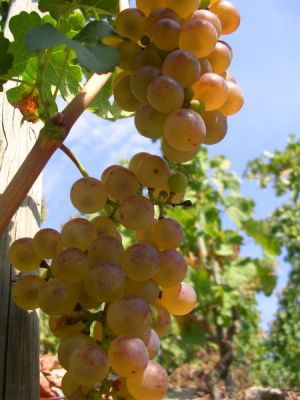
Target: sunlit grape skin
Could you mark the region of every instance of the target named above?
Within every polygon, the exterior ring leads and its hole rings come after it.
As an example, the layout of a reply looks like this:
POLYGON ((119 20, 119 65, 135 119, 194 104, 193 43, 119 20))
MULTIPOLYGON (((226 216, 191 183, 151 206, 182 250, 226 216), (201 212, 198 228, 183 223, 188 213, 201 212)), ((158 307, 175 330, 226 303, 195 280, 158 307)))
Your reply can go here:
POLYGON ((131 195, 136 194, 138 191, 140 186, 137 178, 134 173, 126 168, 115 168, 107 174, 105 181, 105 187, 110 198, 115 201, 119 201, 119 202, 124 200, 131 195))
POLYGON ((8 260, 14 267, 23 272, 32 272, 36 270, 39 266, 41 259, 39 255, 35 251, 33 245, 33 238, 21 238, 14 241, 10 246, 8 250, 8 260))
POLYGON ((82 218, 75 218, 65 223, 62 229, 61 234, 62 239, 66 247, 75 247, 81 250, 85 251, 88 247, 92 241, 92 240, 96 238, 97 234, 95 228, 89 220, 82 218))
POLYGON ((220 20, 217 15, 210 11, 211 10, 200 9, 195 11, 191 14, 187 21, 194 19, 203 19, 208 21, 213 24, 217 32, 217 33, 219 37, 222 31, 222 25, 220 20))
POLYGON ((63 244, 60 233, 54 229, 48 228, 44 228, 37 232, 34 237, 32 242, 34 249, 39 256, 43 259, 49 259, 53 258, 58 255, 63 248, 63 244))
POLYGON ((203 112, 202 117, 206 126, 206 135, 205 139, 204 144, 210 145, 215 144, 221 141, 226 136, 227 132, 227 118, 221 112, 217 111, 212 111, 210 112, 203 112))
POLYGON ((164 288, 161 299, 159 300, 160 304, 164 306, 171 314, 176 315, 185 315, 192 311, 195 306, 197 302, 197 296, 195 291, 193 287, 184 282, 174 287, 168 288, 164 288))
POLYGON ((165 250, 160 253, 160 268, 154 279, 162 288, 169 287, 173 287, 179 284, 185 277, 187 270, 187 266, 184 257, 180 253, 175 250, 165 250))
POLYGON ((124 252, 123 246, 119 239, 111 236, 101 236, 92 241, 88 249, 88 260, 91 267, 94 263, 102 262, 112 262, 119 263, 124 252))
POLYGON ((181 246, 183 242, 184 238, 184 234, 182 226, 175 220, 171 218, 164 218, 159 220, 153 225, 152 229, 152 233, 154 242, 159 248, 167 250, 170 249, 175 249, 181 246))
POLYGON ((162 138, 161 143, 161 148, 164 155, 167 159, 177 164, 179 163, 183 163, 189 161, 190 161, 195 157, 199 150, 199 148, 186 152, 187 151, 182 151, 175 149, 169 144, 165 138, 162 138))
POLYGON ((17 281, 13 287, 12 291, 12 295, 13 299, 17 306, 25 310, 31 310, 35 309, 39 307, 37 299, 38 291, 41 286, 45 281, 40 277, 35 275, 28 275, 21 278, 17 281))
POLYGON ((119 219, 120 223, 128 229, 139 230, 147 228, 152 222, 154 218, 154 207, 150 200, 143 196, 135 195, 131 196, 121 203, 121 204, 117 211, 117 215, 119 219))
POLYGON ((144 35, 146 24, 146 18, 144 14, 139 10, 135 8, 129 8, 122 11, 117 15, 116 22, 116 29, 119 34, 126 37, 130 39, 134 42, 136 42, 144 35))
POLYGON ((70 195, 71 201, 75 208, 82 213, 94 213, 103 209, 106 203, 107 199, 107 194, 102 182, 95 178, 89 177, 83 177, 74 183, 71 188, 70 195))
POLYGON ((167 181, 170 172, 167 163, 161 157, 154 155, 150 155, 142 159, 139 164, 137 170, 137 175, 141 183, 145 186, 151 188, 155 188, 163 185, 167 181))
POLYGON ((58 359, 63 368, 68 369, 69 367, 69 361, 72 354, 75 350, 80 348, 88 344, 93 345, 95 344, 95 340, 92 338, 84 334, 80 333, 73 335, 62 340, 58 348, 58 359))
POLYGON ((228 96, 228 87, 224 78, 219 75, 215 73, 207 73, 202 75, 197 82, 193 85, 194 99, 201 100, 204 104, 206 111, 211 111, 216 110, 223 106, 228 96))
POLYGON ((181 30, 181 26, 180 23, 173 19, 167 18, 163 18, 156 22, 153 26, 151 30, 151 39, 155 46, 160 49, 165 51, 169 51, 173 50, 178 47, 178 43, 181 30))
POLYGON ((151 36, 151 32, 153 28, 156 23, 157 22, 162 19, 172 19, 179 23, 181 23, 181 21, 179 17, 175 11, 168 8, 162 7, 158 7, 153 10, 148 16, 146 22, 146 29, 147 33, 151 36))
POLYGON ((229 34, 233 32, 239 27, 240 23, 240 14, 237 8, 230 2, 226 0, 222 0, 210 6, 210 10, 218 16, 221 22, 222 26, 222 34, 229 34))
POLYGON ((236 114, 242 107, 244 103, 244 97, 243 93, 241 89, 237 84, 233 82, 228 80, 229 81, 226 81, 228 88, 228 94, 227 98, 225 102, 219 109, 219 110, 223 115, 228 116, 236 114))
POLYGON ((70 247, 64 250, 54 259, 51 265, 51 270, 54 276, 58 279, 71 284, 77 283, 83 279, 88 271, 88 264, 87 255, 82 250, 75 248, 70 247))
POLYGON ((182 87, 175 80, 170 77, 164 76, 159 76, 152 81, 148 87, 147 92, 147 99, 149 103, 153 108, 159 112, 164 113, 169 113, 181 107, 183 103, 184 99, 184 92, 182 87))

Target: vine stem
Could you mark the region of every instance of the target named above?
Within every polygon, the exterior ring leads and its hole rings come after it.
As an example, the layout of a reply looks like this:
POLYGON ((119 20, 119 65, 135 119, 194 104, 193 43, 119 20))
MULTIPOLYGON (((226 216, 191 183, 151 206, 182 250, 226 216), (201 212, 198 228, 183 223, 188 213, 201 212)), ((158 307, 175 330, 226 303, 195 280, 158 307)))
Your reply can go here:
POLYGON ((63 131, 63 135, 61 139, 51 139, 41 135, 37 140, 32 149, 14 177, 2 195, 0 195, 0 235, 4 232, 11 219, 25 198, 30 189, 55 151, 60 147, 69 133, 72 127, 80 116, 91 103, 109 79, 111 75, 111 73, 101 75, 93 74, 82 89, 66 107, 59 116, 59 118, 53 117, 53 123, 60 126, 63 131))

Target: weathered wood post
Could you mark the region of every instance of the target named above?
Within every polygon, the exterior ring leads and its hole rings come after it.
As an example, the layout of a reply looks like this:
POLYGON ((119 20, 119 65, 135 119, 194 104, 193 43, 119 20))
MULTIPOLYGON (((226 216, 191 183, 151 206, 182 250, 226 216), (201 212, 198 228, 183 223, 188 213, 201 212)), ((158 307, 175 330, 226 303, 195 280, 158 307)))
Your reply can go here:
MULTIPOLYGON (((0 400, 39 400, 39 333, 38 316, 36 312, 28 313, 16 307, 11 298, 12 284, 18 277, 9 264, 6 257, 7 249, 11 242, 20 237, 33 236, 39 227, 41 203, 41 180, 39 179, 31 190, 10 224, 6 232, 0 236, 0 400)), ((21 124, 21 114, 7 103, 5 96, 1 92, 0 97, 0 193, 2 193, 9 182, 16 172, 31 148, 37 137, 38 129, 25 122, 21 124)), ((22 11, 36 10, 35 0, 12 0, 8 19, 22 11)), ((7 23, 5 29, 5 36, 10 39, 10 34, 7 23)), ((6 211, 0 209, 0 214, 6 211)))

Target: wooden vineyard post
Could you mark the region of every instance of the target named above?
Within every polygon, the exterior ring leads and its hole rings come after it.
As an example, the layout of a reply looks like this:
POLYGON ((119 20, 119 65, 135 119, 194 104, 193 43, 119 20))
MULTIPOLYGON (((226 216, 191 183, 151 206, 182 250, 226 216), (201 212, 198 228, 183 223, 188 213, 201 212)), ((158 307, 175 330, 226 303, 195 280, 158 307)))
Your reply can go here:
MULTIPOLYGON (((41 179, 39 178, 29 193, 10 223, 6 232, 0 236, 0 400, 39 400, 39 329, 38 316, 36 312, 29 313, 16 307, 11 298, 11 291, 13 283, 19 277, 9 264, 6 256, 8 247, 15 239, 26 236, 32 237, 38 229, 40 222, 41 200, 41 179)), ((39 128, 26 123, 21 123, 22 118, 20 112, 8 104, 5 94, 0 93, 0 193, 2 193, 18 169, 36 140, 39 128)), ((37 10, 36 1, 24 0, 12 0, 9 12, 8 19, 22 11, 28 11, 37 10)), ((6 37, 11 38, 7 23, 4 32, 6 37)), ((1 208, 0 213, 6 213, 1 208)))

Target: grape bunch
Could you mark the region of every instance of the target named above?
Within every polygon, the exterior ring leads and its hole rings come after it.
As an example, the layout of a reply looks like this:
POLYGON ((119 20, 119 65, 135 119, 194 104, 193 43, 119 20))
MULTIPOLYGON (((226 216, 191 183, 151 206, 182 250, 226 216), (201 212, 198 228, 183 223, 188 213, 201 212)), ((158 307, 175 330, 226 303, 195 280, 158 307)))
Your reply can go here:
POLYGON ((8 256, 10 263, 26 275, 18 280, 13 289, 13 299, 18 306, 26 310, 41 308, 49 317, 49 330, 61 340, 58 350, 58 357, 61 364, 67 371, 62 380, 62 391, 71 400, 88 398, 90 394, 109 395, 114 399, 133 400, 158 400, 163 398, 168 388, 168 374, 154 359, 160 350, 160 337, 166 335, 171 322, 171 315, 185 315, 195 307, 197 299, 194 289, 183 281, 187 271, 185 259, 178 250, 185 238, 181 225, 171 218, 164 217, 164 207, 181 203, 187 186, 186 176, 179 172, 172 172, 164 158, 142 152, 132 157, 128 168, 120 165, 112 165, 104 170, 100 179, 85 176, 74 183, 70 192, 71 202, 82 215, 66 222, 60 232, 49 228, 43 228, 32 238, 19 238, 9 247, 8 256), (123 247, 120 227, 132 231, 136 239, 127 248, 123 247), (39 265, 45 271, 39 276, 32 274, 39 265), (91 219, 85 218, 83 214, 94 214, 91 219))
POLYGON ((197 153, 201 144, 215 144, 222 140, 227 132, 227 117, 238 112, 244 103, 243 94, 234 77, 227 72, 232 60, 232 49, 228 43, 220 39, 220 35, 227 35, 235 31, 240 23, 239 10, 228 0, 154 0, 137 0, 137 8, 131 8, 121 11, 116 19, 116 30, 121 38, 117 43, 120 53, 120 62, 118 72, 112 83, 115 101, 123 110, 135 113, 135 126, 140 134, 154 140, 160 139, 162 152, 167 159, 175 163, 191 161, 197 153))

